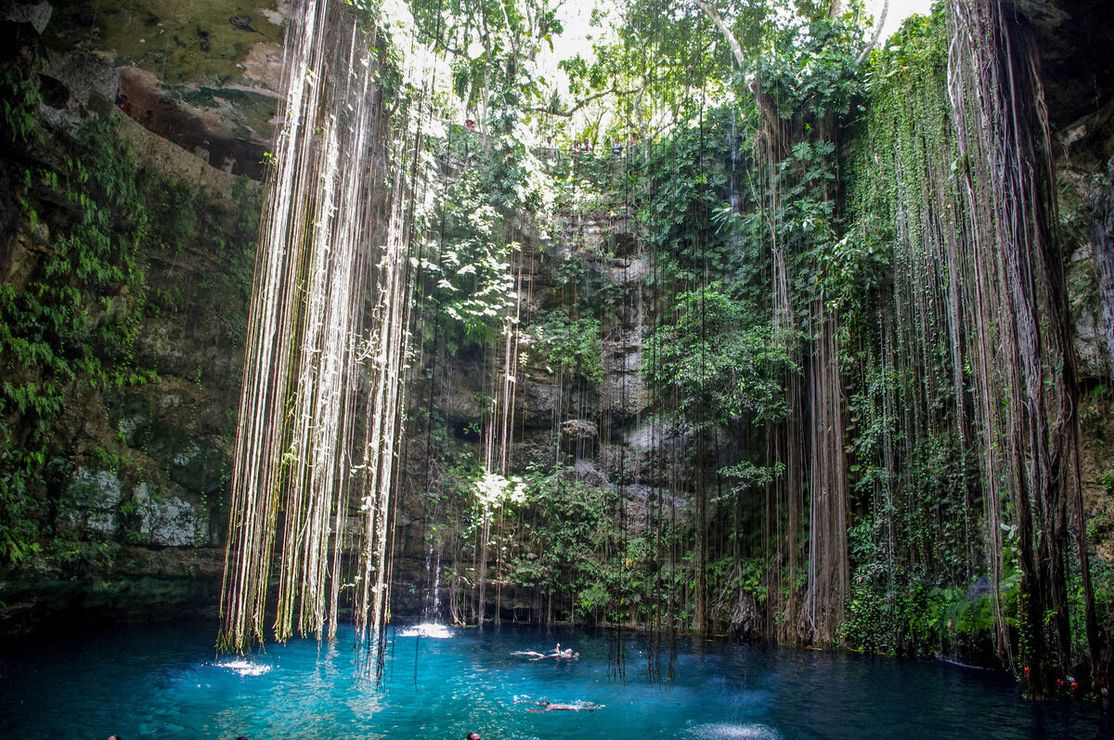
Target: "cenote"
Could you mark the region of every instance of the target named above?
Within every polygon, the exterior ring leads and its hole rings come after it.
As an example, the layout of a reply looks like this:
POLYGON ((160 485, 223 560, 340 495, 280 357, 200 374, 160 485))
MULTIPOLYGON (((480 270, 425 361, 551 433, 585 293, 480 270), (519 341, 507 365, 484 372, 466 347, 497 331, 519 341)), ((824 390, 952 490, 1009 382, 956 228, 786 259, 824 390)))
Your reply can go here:
POLYGON ((614 633, 524 628, 446 628, 442 638, 413 636, 413 628, 390 627, 382 681, 378 685, 358 667, 347 630, 331 645, 298 638, 247 657, 215 657, 211 648, 213 625, 196 623, 112 631, 89 638, 49 639, 0 663, 0 731, 10 737, 205 737, 354 737, 463 738, 472 730, 487 738, 603 737, 765 738, 1032 737, 1107 737, 1114 727, 1097 706, 1068 702, 1026 703, 1012 679, 993 672, 967 669, 937 661, 880 658, 853 654, 735 644, 720 640, 678 639, 672 679, 667 678, 668 655, 660 655, 659 678, 648 677, 648 644, 640 634, 626 635, 619 664, 614 633), (511 653, 528 650, 547 652, 557 641, 581 654, 576 662, 532 661, 511 653), (604 707, 594 711, 529 712, 541 700, 566 704, 586 702, 604 707))
POLYGON ((1114 56, 1114 1, 1096 0, 11 0, 0 4, 0 636, 0 731, 19 736, 172 736, 533 737, 1079 737, 1113 735, 1107 714, 1114 668, 1114 56), (442 621, 446 634, 411 634, 399 625, 442 621), (546 654, 559 642, 580 658, 546 654))

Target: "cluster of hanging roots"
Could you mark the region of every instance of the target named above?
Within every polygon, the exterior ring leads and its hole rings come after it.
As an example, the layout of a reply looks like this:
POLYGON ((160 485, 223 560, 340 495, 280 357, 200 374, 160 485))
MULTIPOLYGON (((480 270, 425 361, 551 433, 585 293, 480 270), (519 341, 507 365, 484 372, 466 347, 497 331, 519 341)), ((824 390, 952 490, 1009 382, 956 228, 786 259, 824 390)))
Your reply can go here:
MULTIPOLYGON (((358 635, 373 645, 386 618, 390 577, 388 538, 402 420, 413 276, 408 268, 416 183, 422 178, 420 120, 386 129, 382 92, 374 82, 379 44, 357 13, 337 0, 309 2, 286 42, 287 92, 257 262, 236 450, 220 646, 242 651, 263 640, 267 619, 279 641, 298 633, 335 638, 341 603, 350 603, 358 635)), ((995 586, 997 646, 1008 665, 1024 665, 1034 693, 1045 692, 1073 663, 1066 589, 1073 543, 1084 594, 1086 642, 1093 657, 1099 640, 1084 537, 1075 382, 1062 268, 1056 237, 1051 144, 1035 49, 998 0, 951 0, 947 5, 949 135, 925 156, 917 198, 948 209, 949 216, 900 213, 894 256, 919 283, 895 277, 893 307, 879 309, 876 357, 883 371, 910 373, 936 363, 941 387, 951 386, 954 408, 930 415, 928 390, 906 399, 887 389, 878 398, 885 421, 909 406, 926 411, 912 438, 953 431, 978 460, 986 553, 968 553, 968 563, 982 559, 996 585, 1003 575, 1003 512, 1014 512, 1022 573, 1020 634, 1012 636, 995 586), (952 351, 947 361, 930 358, 925 334, 938 331, 952 351), (953 151, 960 166, 951 180, 939 170, 953 151), (918 315, 904 320, 896 314, 910 305, 918 315)), ((849 500, 840 317, 822 294, 801 312, 794 304, 791 245, 779 242, 780 166, 808 130, 824 141, 838 137, 833 116, 782 115, 775 100, 751 84, 762 120, 755 139, 754 206, 767 212, 772 327, 804 374, 788 373, 785 386, 788 419, 766 424, 766 458, 786 471, 766 487, 763 548, 770 571, 767 635, 781 640, 835 644, 850 593, 849 500), (797 329, 811 336, 806 345, 788 348, 797 329)), ((484 415, 484 471, 491 476, 509 474, 518 372, 524 264, 518 254, 513 269, 519 300, 486 356, 491 406, 484 415)), ((699 470, 695 506, 696 553, 695 626, 707 624, 708 483, 699 470)), ((477 544, 472 616, 483 623, 493 510, 485 513, 477 544)), ((642 526, 655 532, 655 561, 678 558, 660 534, 667 523, 675 527, 674 496, 656 495, 642 526)), ((677 593, 658 579, 653 586, 658 605, 668 601, 669 617, 650 626, 653 645, 676 626, 677 593)), ((884 550, 895 559, 895 493, 887 482, 878 493, 887 518, 884 550)), ((887 436, 879 464, 891 473, 900 466, 901 444, 887 436)), ((662 301, 634 291, 624 311, 639 312, 662 301)), ((962 482, 965 509, 980 503, 973 475, 962 482)), ((619 495, 613 512, 626 532, 625 496, 619 495)), ((654 440, 666 439, 665 421, 654 419, 654 440)), ((698 442, 721 456, 717 436, 698 442)), ((971 543, 975 526, 964 519, 964 535, 971 543)), ((730 41, 730 30, 709 10, 730 41)))
POLYGON ((341 608, 350 609, 358 638, 376 655, 388 609, 390 560, 387 545, 405 392, 403 378, 408 341, 413 277, 408 252, 416 176, 417 124, 396 120, 389 129, 380 85, 382 44, 366 14, 338 0, 307 0, 288 33, 285 54, 285 94, 256 263, 234 463, 229 534, 221 604, 219 649, 242 652, 263 641, 268 628, 280 642, 295 634, 335 639, 341 608))
MULTIPOLYGON (((982 476, 986 482, 990 557, 996 575, 1002 562, 999 489, 1009 497, 1016 513, 1022 577, 1019 646, 1031 690, 1038 695, 1053 690, 1053 682, 1071 669, 1072 659, 1068 603, 1068 567, 1074 538, 1083 593, 1085 642, 1093 666, 1098 655, 1098 635, 1083 521, 1076 386, 1062 261, 1054 229, 1057 222, 1052 146, 1039 73, 1039 57, 1031 39, 1001 2, 949 3, 949 94, 964 167, 961 184, 969 221, 969 253, 959 267, 968 279, 966 330, 970 352, 977 365, 975 397, 982 444, 982 476)), ((1001 634, 1006 628, 1001 613, 996 620, 1001 634)), ((1000 634, 1002 650, 1008 650, 1009 641, 1000 634)))

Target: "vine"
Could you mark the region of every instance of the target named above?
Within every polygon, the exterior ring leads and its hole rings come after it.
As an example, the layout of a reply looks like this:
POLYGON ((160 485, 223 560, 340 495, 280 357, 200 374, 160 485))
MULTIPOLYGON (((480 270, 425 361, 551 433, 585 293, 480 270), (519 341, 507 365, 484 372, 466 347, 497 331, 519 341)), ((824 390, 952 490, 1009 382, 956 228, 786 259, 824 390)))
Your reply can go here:
POLYGON ((65 451, 57 446, 55 426, 74 385, 94 388, 117 387, 148 383, 155 373, 138 365, 132 350, 147 303, 143 249, 151 234, 147 213, 136 190, 137 171, 129 152, 106 121, 93 121, 79 129, 72 149, 55 165, 43 165, 25 170, 20 190, 21 214, 30 247, 21 286, 7 281, 0 289, 0 357, 6 376, 0 392, 0 481, 7 492, 0 507, 0 554, 14 564, 36 551, 51 505, 41 494, 42 487, 62 481, 71 468, 65 451))

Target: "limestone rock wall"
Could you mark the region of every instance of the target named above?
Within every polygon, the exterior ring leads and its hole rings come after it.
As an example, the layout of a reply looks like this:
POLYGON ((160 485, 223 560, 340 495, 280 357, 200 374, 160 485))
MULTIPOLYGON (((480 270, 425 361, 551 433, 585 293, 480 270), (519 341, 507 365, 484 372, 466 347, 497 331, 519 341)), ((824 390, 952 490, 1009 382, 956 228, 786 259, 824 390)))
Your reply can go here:
MULTIPOLYGON (((116 135, 128 143, 142 178, 160 184, 145 193, 153 230, 167 239, 152 238, 144 255, 146 308, 134 342, 135 365, 155 372, 153 382, 97 387, 71 382, 55 427, 56 468, 38 495, 50 502, 38 553, 0 566, 0 634, 40 629, 58 618, 86 622, 215 615, 227 527, 226 506, 254 252, 263 153, 271 140, 281 80, 281 35, 287 4, 267 1, 208 0, 184 4, 169 0, 92 1, 79 3, 0 3, 3 38, 19 42, 9 53, 38 61, 39 120, 45 143, 27 150, 2 148, 0 162, 0 279, 18 289, 37 272, 54 239, 49 213, 36 223, 29 222, 20 188, 26 168, 55 167, 77 129, 95 117, 112 119, 116 135)), ((20 430, 19 415, 4 419, 9 428, 20 430)))
POLYGON ((1096 567, 1109 568, 1114 561, 1114 438, 1114 288, 1110 285, 1110 217, 1114 179, 1114 57, 1104 51, 1114 33, 1114 4, 1095 0, 1066 3, 1062 0, 1016 0, 1017 6, 1034 33, 1041 57, 1042 79, 1057 149, 1053 153, 1060 181, 1059 200, 1061 234, 1064 238, 1065 271, 1079 386, 1079 419, 1082 431, 1081 468, 1088 540, 1101 561, 1096 567))
POLYGON ((45 75, 82 103, 91 90, 108 99, 145 128, 225 172, 261 178, 263 155, 273 135, 275 113, 282 82, 282 30, 293 4, 279 0, 199 0, 185 4, 176 0, 88 0, 78 3, 57 3, 42 34, 50 55, 45 75), (89 64, 90 59, 105 60, 112 72, 90 74, 105 65, 89 64))

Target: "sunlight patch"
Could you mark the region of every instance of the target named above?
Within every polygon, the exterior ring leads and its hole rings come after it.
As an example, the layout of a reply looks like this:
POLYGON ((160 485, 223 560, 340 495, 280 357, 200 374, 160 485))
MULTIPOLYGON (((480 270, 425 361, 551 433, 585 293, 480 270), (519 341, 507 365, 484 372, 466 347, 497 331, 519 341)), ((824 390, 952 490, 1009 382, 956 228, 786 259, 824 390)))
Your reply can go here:
POLYGON ((242 676, 258 676, 266 674, 271 670, 271 666, 267 665, 254 663, 244 660, 230 660, 219 663, 213 664, 217 667, 228 669, 237 673, 242 676))
POLYGON ((424 637, 438 639, 447 639, 453 637, 451 630, 445 625, 433 623, 423 623, 408 628, 398 633, 403 637, 424 637))

